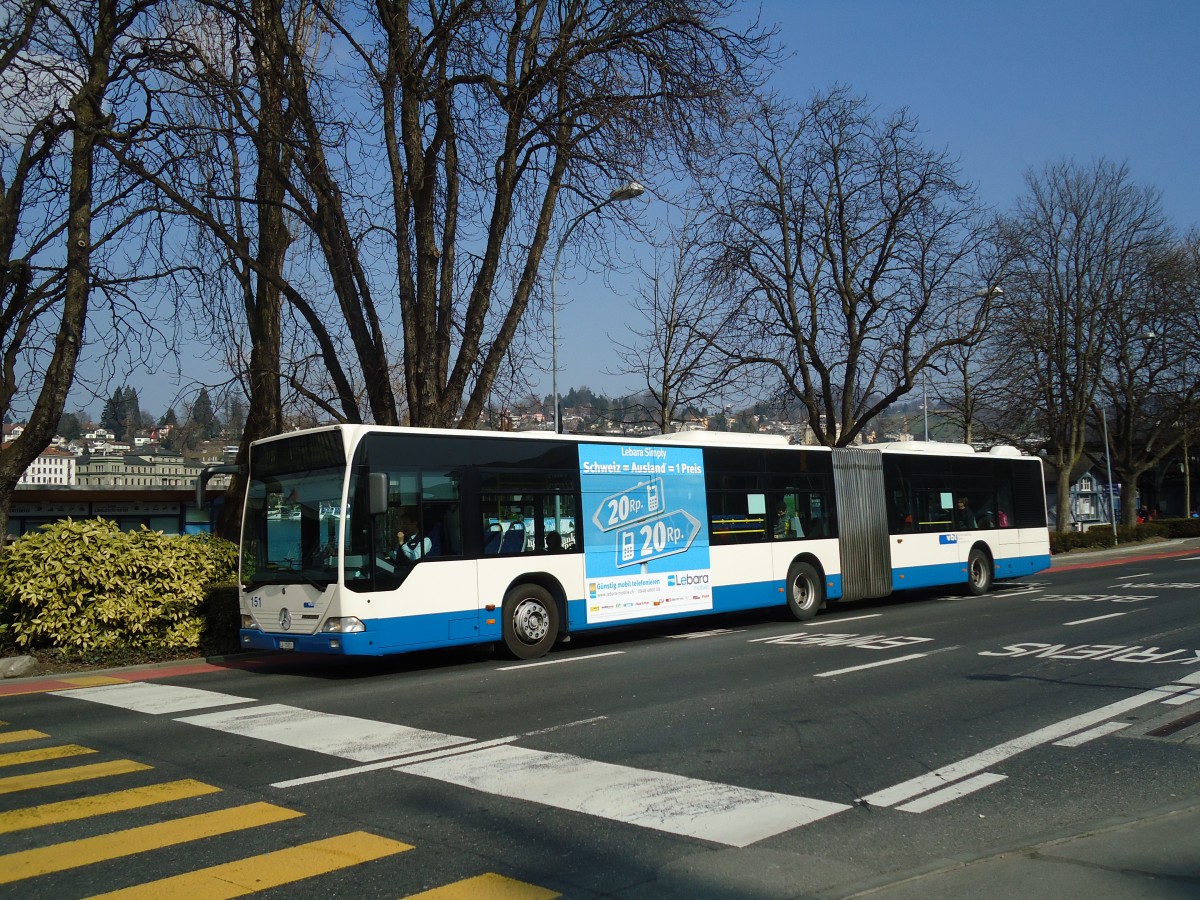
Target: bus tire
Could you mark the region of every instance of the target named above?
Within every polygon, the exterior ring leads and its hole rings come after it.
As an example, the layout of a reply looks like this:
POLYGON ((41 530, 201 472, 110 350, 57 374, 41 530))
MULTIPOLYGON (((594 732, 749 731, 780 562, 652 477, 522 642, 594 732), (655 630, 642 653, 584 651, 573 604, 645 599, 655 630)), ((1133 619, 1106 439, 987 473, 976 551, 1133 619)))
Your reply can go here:
POLYGON ((546 655, 557 638, 559 626, 558 606, 548 590, 536 584, 519 584, 508 591, 503 603, 503 639, 507 651, 516 659, 535 659, 546 655))
POLYGON ((796 620, 806 621, 815 617, 823 602, 823 587, 821 579, 813 566, 805 562, 796 561, 792 564, 788 571, 787 600, 789 609, 796 620))
POLYGON ((969 554, 967 563, 968 589, 971 595, 980 596, 989 592, 993 586, 994 574, 992 563, 987 553, 978 547, 973 547, 969 554))

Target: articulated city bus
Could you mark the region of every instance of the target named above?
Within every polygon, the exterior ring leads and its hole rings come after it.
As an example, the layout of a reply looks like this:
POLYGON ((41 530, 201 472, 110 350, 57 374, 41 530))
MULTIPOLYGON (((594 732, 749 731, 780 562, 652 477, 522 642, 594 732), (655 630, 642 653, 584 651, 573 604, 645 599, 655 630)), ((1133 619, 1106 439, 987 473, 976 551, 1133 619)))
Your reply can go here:
POLYGON ((495 642, 520 659, 540 658, 560 639, 582 631, 630 623, 776 606, 806 621, 828 600, 853 601, 913 588, 960 585, 974 595, 990 591, 994 580, 1026 576, 1050 566, 1042 462, 1007 446, 980 453, 965 445, 913 442, 840 449, 791 445, 782 437, 687 431, 644 439, 339 425, 258 440, 251 446, 240 561, 243 648, 355 655, 383 655, 436 647, 495 642))

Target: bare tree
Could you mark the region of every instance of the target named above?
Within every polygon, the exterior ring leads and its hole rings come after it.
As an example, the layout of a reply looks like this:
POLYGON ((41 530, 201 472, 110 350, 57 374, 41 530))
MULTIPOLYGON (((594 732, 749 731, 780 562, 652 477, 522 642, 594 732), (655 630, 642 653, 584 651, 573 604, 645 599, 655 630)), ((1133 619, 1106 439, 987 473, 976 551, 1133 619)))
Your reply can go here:
POLYGON ((988 301, 974 297, 972 255, 981 238, 972 193, 947 155, 922 146, 916 122, 905 110, 880 119, 861 97, 839 87, 815 97, 800 110, 766 103, 743 124, 728 146, 729 168, 708 201, 712 216, 724 223, 720 248, 713 254, 737 308, 736 328, 724 335, 720 345, 738 365, 770 366, 778 377, 783 393, 803 403, 818 442, 836 447, 850 444, 874 418, 914 388, 918 376, 949 347, 970 343, 984 320, 988 301))
POLYGON ((1035 427, 1058 473, 1056 502, 1058 530, 1069 529, 1069 474, 1083 456, 1098 392, 1114 346, 1131 347, 1127 322, 1137 322, 1128 314, 1135 300, 1147 296, 1154 260, 1171 239, 1157 191, 1133 184, 1127 166, 1101 160, 1088 166, 1065 160, 1026 174, 1026 189, 1005 227, 1013 261, 1005 281, 1006 296, 994 335, 1004 343, 1014 364, 1013 404, 1038 411, 1035 427))
MULTIPOLYGON (((29 413, 23 435, 0 452, 0 533, 5 529, 13 491, 22 473, 50 442, 61 417, 83 346, 92 292, 123 263, 116 255, 117 240, 137 211, 126 208, 123 188, 98 166, 97 144, 119 124, 112 90, 115 78, 133 79, 137 63, 124 53, 123 42, 154 0, 26 0, 7 12, 0 26, 0 71, 4 108, 0 149, 0 418, 15 409, 29 413)), ((117 293, 122 289, 114 279, 108 289, 117 293)))
MULTIPOLYGON (((303 142, 296 166, 303 179, 290 190, 292 203, 319 243, 341 315, 337 325, 349 333, 375 422, 396 422, 400 416, 389 378, 389 329, 398 310, 408 417, 414 425, 474 425, 481 416, 540 280, 541 262, 560 209, 591 205, 617 182, 674 152, 686 152, 703 136, 706 122, 750 83, 747 67, 766 47, 761 31, 735 32, 720 23, 733 7, 732 0, 652 0, 606 5, 566 0, 556 3, 517 3, 505 8, 467 2, 421 5, 404 3, 320 4, 323 21, 356 56, 363 93, 356 99, 373 114, 374 132, 346 129, 326 99, 345 88, 314 68, 289 66, 287 98, 303 142)), ((273 24, 281 40, 288 31, 277 15, 273 24)))
POLYGON ((722 321, 729 312, 725 297, 708 282, 705 273, 705 241, 699 236, 700 226, 690 221, 671 231, 663 246, 672 255, 665 266, 660 266, 660 257, 656 251, 653 270, 643 270, 635 309, 642 321, 628 325, 629 339, 610 338, 623 368, 613 374, 638 376, 645 385, 651 404, 648 412, 662 434, 673 430, 681 409, 689 405, 707 405, 719 401, 731 384, 730 360, 713 346, 713 335, 720 336, 722 321))
MULTIPOLYGON (((1141 293, 1122 304, 1113 324, 1093 414, 1097 417, 1111 414, 1111 463, 1115 476, 1120 479, 1123 523, 1132 525, 1136 519, 1136 499, 1140 479, 1149 471, 1163 472, 1164 464, 1180 450, 1185 481, 1183 514, 1191 513, 1189 427, 1200 393, 1200 366, 1194 362, 1196 333, 1200 333, 1200 311, 1195 246, 1190 240, 1164 249, 1161 255, 1148 260, 1149 268, 1141 293)), ((1101 461, 1100 446, 1088 453, 1094 460, 1101 461)), ((1102 426, 1092 433, 1103 434, 1102 426)))

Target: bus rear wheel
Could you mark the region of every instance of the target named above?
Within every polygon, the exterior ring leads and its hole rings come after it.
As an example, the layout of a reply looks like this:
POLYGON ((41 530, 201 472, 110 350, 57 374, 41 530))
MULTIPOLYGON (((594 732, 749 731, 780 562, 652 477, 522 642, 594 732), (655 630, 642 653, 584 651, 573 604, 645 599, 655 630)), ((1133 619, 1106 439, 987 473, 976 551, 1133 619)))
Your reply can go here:
POLYGON ((805 621, 813 618, 821 607, 823 599, 823 592, 821 579, 813 566, 804 562, 794 562, 789 570, 787 595, 789 609, 796 620, 805 621))
POLYGON ((507 651, 517 659, 535 659, 546 655, 556 640, 559 627, 559 618, 557 605, 549 592, 541 586, 532 584, 523 584, 510 589, 503 602, 503 638, 507 651))
POLYGON ((979 548, 973 548, 969 554, 967 567, 968 573, 968 589, 971 595, 980 596, 989 592, 992 588, 994 574, 991 562, 987 554, 979 548))

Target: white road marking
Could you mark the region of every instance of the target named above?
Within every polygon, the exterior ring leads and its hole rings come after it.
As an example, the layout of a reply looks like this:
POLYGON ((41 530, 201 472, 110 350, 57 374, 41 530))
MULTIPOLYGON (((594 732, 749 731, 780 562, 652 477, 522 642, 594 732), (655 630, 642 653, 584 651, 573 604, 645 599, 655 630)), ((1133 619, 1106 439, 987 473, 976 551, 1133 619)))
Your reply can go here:
POLYGON ((431 761, 403 765, 397 770, 481 791, 638 826, 743 848, 763 839, 849 809, 848 805, 802 797, 779 794, 588 760, 576 756, 505 746, 480 750, 431 761))
POLYGON ((811 677, 829 677, 849 673, 926 657, 929 653, 917 653, 891 659, 878 661, 857 666, 815 674, 811 677))
POLYGON ((729 629, 719 628, 706 631, 669 635, 665 635, 669 639, 695 639, 737 633, 745 631, 747 629, 729 629))
POLYGON ((584 661, 610 656, 624 654, 626 651, 611 651, 580 656, 574 656, 528 662, 508 666, 498 667, 496 671, 512 671, 547 665, 584 661))
POLYGON ((993 773, 983 773, 974 777, 949 786, 903 805, 897 806, 897 810, 906 812, 919 813, 927 811, 948 802, 955 800, 993 784, 1006 780, 1007 776, 993 773))
MULTIPOLYGON (((865 614, 852 617, 825 619, 827 618, 815 619, 806 624, 806 628, 828 625, 838 625, 847 622, 878 617, 883 614, 865 614)), ((751 639, 747 643, 755 643, 771 641, 783 641, 806 636, 808 632, 804 631, 796 633, 751 639)))
POLYGON ((1109 721, 1087 730, 1055 742, 1053 746, 1070 747, 1077 747, 1093 740, 1127 728, 1132 723, 1109 721))
POLYGON ((810 621, 807 627, 812 627, 837 624, 838 625, 848 622, 879 617, 883 615, 880 612, 875 614, 865 614, 849 617, 828 618, 824 617, 810 621))
MULTIPOLYGON (((863 799, 872 806, 888 807, 983 771, 997 763, 1030 749, 1049 743, 1140 707, 1161 701, 1165 695, 1175 695, 1180 689, 1177 685, 1171 685, 1152 689, 1096 709, 1044 727, 933 771, 869 795, 863 799)), ((1186 684, 1200 683, 1200 672, 1196 672, 1179 681, 1186 684)))
POLYGON ((1200 688, 1180 694, 1163 700, 1162 703, 1170 705, 1183 705, 1197 699, 1200 699, 1200 688))
MULTIPOLYGON (((268 704, 181 717, 174 721, 365 763, 354 767, 277 782, 272 787, 290 788, 388 768, 489 793, 534 802, 639 826, 740 847, 849 809, 847 804, 763 791, 588 760, 570 755, 508 747, 522 735, 482 741, 365 719, 324 713, 284 705, 268 704)), ((214 692, 142 683, 66 691, 71 696, 135 710, 160 713, 255 701, 214 692)), ((590 723, 604 718, 598 717, 556 727, 590 723)))
POLYGON ((1064 623, 1065 626, 1071 626, 1089 623, 1122 616, 1128 614, 1124 612, 1120 612, 1079 620, 1064 623))
POLYGON ((180 722, 347 759, 366 762, 473 742, 470 738, 444 734, 388 723, 353 717, 329 714, 283 705, 263 705, 248 709, 227 711, 180 718, 180 722))
POLYGON ((520 736, 509 736, 502 738, 452 747, 447 749, 418 754, 401 759, 394 757, 358 766, 273 783, 269 786, 276 788, 289 788, 396 767, 400 762, 416 762, 438 758, 457 753, 468 753, 479 749, 513 742, 520 736))
POLYGON ((608 716, 598 716, 570 722, 545 728, 527 732, 522 736, 541 735, 546 734, 568 728, 582 725, 593 724, 606 720, 608 716))
POLYGON ((1200 561, 1200 556, 1195 557, 1191 557, 1177 558, 1176 561, 1200 561))
POLYGON ((995 592, 996 596, 1001 596, 1005 597, 1018 596, 1045 591, 1045 585, 1028 585, 1019 590, 1012 590, 1002 589, 995 592))
POLYGON ((222 706, 256 702, 254 699, 210 691, 150 682, 132 682, 53 692, 53 696, 66 697, 94 702, 138 712, 160 715, 177 713, 222 706))

